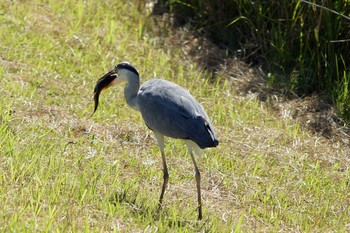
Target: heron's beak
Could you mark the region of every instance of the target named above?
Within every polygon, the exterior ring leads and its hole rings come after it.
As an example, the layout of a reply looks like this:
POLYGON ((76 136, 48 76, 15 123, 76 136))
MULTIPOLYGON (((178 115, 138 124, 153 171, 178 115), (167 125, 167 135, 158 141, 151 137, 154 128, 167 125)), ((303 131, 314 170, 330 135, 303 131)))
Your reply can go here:
POLYGON ((101 92, 114 84, 116 77, 117 79, 117 74, 115 70, 113 69, 107 73, 97 81, 96 85, 94 89, 94 99, 95 105, 93 114, 97 109, 99 100, 99 96, 101 92))

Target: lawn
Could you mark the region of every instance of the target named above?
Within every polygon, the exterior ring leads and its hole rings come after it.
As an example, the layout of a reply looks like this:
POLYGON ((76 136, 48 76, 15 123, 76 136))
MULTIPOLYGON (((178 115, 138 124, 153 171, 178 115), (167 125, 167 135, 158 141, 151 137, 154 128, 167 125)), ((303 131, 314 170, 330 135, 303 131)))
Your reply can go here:
MULTIPOLYGON (((2 99, 0 107, 0 229, 4 232, 79 232, 83 231, 102 232, 268 232, 340 232, 350 230, 349 203, 349 148, 344 143, 314 135, 289 118, 281 118, 267 105, 252 95, 240 95, 235 87, 235 82, 220 73, 214 78, 189 60, 185 60, 181 48, 162 41, 152 28, 151 18, 147 16, 141 1, 12 1, 6 0, 0 3, 0 88, 2 99), (205 108, 212 121, 220 142, 219 147, 207 150, 197 161, 202 177, 203 220, 197 221, 197 195, 192 161, 182 140, 166 140, 166 152, 170 177, 162 209, 158 212, 157 205, 163 179, 161 159, 153 134, 144 124, 139 113, 129 108, 125 103, 122 86, 111 88, 101 94, 99 109, 93 116, 93 89, 97 79, 121 61, 131 61, 137 68, 143 81, 157 76, 177 83, 188 89, 205 108)), ((163 27, 165 34, 173 33, 169 28, 163 27)))

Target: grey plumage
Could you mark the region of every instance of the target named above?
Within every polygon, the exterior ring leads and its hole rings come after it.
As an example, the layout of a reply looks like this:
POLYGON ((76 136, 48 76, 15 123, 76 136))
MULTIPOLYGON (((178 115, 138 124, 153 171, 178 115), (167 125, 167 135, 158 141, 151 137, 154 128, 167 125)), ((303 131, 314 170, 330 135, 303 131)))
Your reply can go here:
POLYGON ((198 169, 193 155, 193 151, 200 155, 200 148, 216 147, 218 144, 214 130, 206 113, 203 108, 193 97, 188 91, 176 84, 162 79, 152 79, 146 82, 140 87, 139 74, 135 67, 127 62, 122 62, 98 80, 94 90, 95 110, 97 109, 99 96, 102 90, 123 81, 127 82, 124 91, 124 96, 129 106, 136 110, 140 111, 147 127, 154 131, 156 139, 162 155, 164 178, 159 204, 161 206, 166 186, 169 178, 164 151, 164 136, 180 139, 184 139, 190 155, 195 167, 195 174, 197 185, 199 219, 202 218, 201 198, 200 187, 200 173, 198 169))
POLYGON ((217 142, 213 128, 207 115, 200 104, 192 97, 189 92, 176 84, 165 80, 157 79, 152 79, 143 84, 140 89, 137 96, 139 109, 147 126, 152 130, 169 137, 181 139, 189 139, 197 143, 199 147, 203 149, 209 147, 213 147, 217 145, 217 142))

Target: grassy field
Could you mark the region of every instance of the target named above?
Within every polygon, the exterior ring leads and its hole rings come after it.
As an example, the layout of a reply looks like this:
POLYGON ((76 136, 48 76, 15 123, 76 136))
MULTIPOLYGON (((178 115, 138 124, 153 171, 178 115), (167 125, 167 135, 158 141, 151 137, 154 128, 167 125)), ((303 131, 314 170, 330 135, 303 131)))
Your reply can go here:
POLYGON ((309 96, 316 93, 322 95, 324 100, 337 106, 339 114, 343 119, 350 120, 350 97, 349 93, 350 61, 348 54, 350 47, 348 41, 350 28, 349 23, 350 2, 342 0, 311 1, 303 0, 281 0, 277 1, 255 0, 236 0, 226 1, 208 0, 204 1, 192 0, 159 0, 170 4, 170 10, 179 25, 188 24, 192 31, 210 38, 216 44, 226 49, 227 53, 233 54, 248 63, 262 66, 266 73, 271 73, 266 78, 271 86, 290 92, 301 97, 309 96))
POLYGON ((182 50, 162 43, 146 29, 150 27, 143 13, 138 11, 139 3, 116 1, 5 1, 0 2, 0 89, 2 98, 0 106, 0 230, 4 232, 90 232, 277 232, 342 232, 350 230, 349 162, 349 148, 342 143, 312 135, 287 118, 281 119, 273 114, 272 110, 252 96, 238 96, 234 83, 221 74, 212 82, 205 71, 200 71, 195 64, 183 60, 182 50), (101 95, 99 110, 93 117, 93 88, 98 78, 116 64, 125 60, 132 62, 138 69, 143 80, 158 76, 175 82, 187 88, 201 102, 211 118, 220 142, 219 148, 205 150, 205 156, 197 159, 202 176, 203 220, 197 222, 196 191, 193 165, 182 141, 167 140, 166 151, 170 176, 170 184, 165 196, 163 208, 158 212, 157 205, 162 182, 161 157, 152 134, 143 123, 140 114, 127 107, 123 97, 123 87, 112 88, 101 95))

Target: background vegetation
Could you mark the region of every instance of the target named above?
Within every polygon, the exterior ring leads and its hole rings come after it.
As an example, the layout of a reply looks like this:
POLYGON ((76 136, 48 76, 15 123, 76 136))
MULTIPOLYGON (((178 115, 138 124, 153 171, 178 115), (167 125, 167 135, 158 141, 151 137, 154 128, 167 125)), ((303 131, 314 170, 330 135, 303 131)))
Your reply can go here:
MULTIPOLYGON (((238 95, 233 80, 219 75, 215 81, 209 80, 211 76, 189 60, 184 60, 182 47, 175 47, 150 32, 152 18, 146 18, 142 1, 102 1, 88 0, 60 1, 48 0, 14 1, 0 1, 0 231, 5 232, 246 232, 342 232, 349 231, 350 211, 349 177, 349 141, 333 141, 309 133, 288 118, 288 111, 284 117, 277 116, 253 95, 238 95), (203 105, 212 120, 220 141, 219 148, 205 150, 203 157, 197 159, 202 178, 204 219, 197 222, 196 195, 193 165, 181 140, 166 140, 166 151, 171 184, 165 195, 164 206, 158 213, 157 203, 162 182, 161 158, 152 134, 144 124, 139 114, 127 107, 123 97, 123 86, 117 87, 102 93, 99 110, 92 118, 93 104, 93 89, 97 79, 119 62, 125 60, 131 61, 138 69, 143 81, 156 76, 175 82, 188 89, 203 105)), ((173 32, 167 28, 163 28, 169 35, 173 32)))
POLYGON ((349 94, 350 62, 350 19, 339 15, 350 16, 350 2, 346 0, 301 1, 297 0, 273 0, 269 1, 261 0, 241 0, 223 1, 209 0, 205 1, 197 0, 169 0, 171 10, 180 24, 189 23, 196 31, 209 37, 220 46, 227 49, 233 55, 243 58, 249 63, 262 65, 268 75, 268 83, 301 96, 306 96, 316 92, 326 96, 329 101, 337 105, 343 117, 350 120, 350 98, 349 94))

